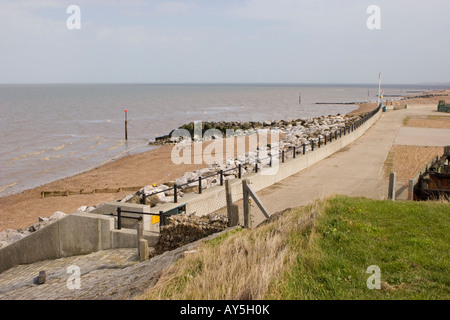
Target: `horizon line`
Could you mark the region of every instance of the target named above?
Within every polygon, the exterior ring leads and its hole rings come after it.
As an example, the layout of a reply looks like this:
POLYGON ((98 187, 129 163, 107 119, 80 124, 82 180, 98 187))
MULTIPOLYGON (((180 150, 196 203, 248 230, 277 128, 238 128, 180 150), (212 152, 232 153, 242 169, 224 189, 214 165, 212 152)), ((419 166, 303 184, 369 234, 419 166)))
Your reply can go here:
MULTIPOLYGON (((166 86, 175 85, 263 85, 290 85, 301 86, 324 85, 330 85, 334 86, 338 85, 367 86, 378 86, 378 83, 365 83, 343 82, 59 82, 44 82, 40 83, 36 82, 17 82, 13 83, 0 83, 0 85, 162 85, 166 86)), ((399 83, 393 82, 391 83, 384 83, 383 86, 390 86, 394 85, 399 86, 450 86, 450 82, 427 82, 405 83, 399 83)))

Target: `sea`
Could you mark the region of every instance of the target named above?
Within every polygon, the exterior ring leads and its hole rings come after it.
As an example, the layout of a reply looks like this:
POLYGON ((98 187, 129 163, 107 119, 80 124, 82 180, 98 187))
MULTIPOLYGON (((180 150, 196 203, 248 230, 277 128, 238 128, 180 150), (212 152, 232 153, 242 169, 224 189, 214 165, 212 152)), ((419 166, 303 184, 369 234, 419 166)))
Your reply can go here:
MULTIPOLYGON (((257 121, 306 118, 327 115, 345 114, 358 108, 352 103, 377 101, 378 84, 366 85, 319 84, 2 84, 0 90, 0 198, 17 193, 103 165, 121 157, 151 150, 155 146, 148 146, 156 137, 168 134, 171 130, 191 121, 257 121)), ((445 88, 423 85, 392 85, 383 87, 385 99, 398 99, 398 96, 445 88)))

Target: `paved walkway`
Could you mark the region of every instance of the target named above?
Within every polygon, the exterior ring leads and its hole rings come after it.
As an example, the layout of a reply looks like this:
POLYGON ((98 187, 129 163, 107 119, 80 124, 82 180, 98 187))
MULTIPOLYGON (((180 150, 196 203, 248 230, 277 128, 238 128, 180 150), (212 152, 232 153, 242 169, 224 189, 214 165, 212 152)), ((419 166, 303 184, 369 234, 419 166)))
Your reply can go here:
MULTIPOLYGON (((388 182, 383 176, 383 167, 389 151, 393 144, 400 144, 424 146, 441 146, 450 145, 450 130, 409 127, 403 127, 403 118, 408 115, 436 115, 436 107, 424 106, 417 109, 407 109, 384 112, 380 118, 364 135, 347 147, 314 165, 276 184, 257 193, 260 199, 270 214, 289 208, 303 206, 318 198, 323 198, 335 194, 341 194, 351 196, 361 196, 374 199, 388 199, 388 182)), ((407 199, 408 191, 404 183, 395 183, 396 199, 402 200, 407 199)), ((262 214, 256 206, 253 207, 254 221, 256 225, 264 219, 262 214)))
MULTIPOLYGON (((388 194, 388 182, 382 176, 384 163, 391 147, 399 132, 406 109, 383 113, 378 121, 361 137, 350 145, 316 164, 276 184, 257 193, 261 200, 270 214, 289 208, 304 206, 316 199, 325 197, 335 194, 341 194, 351 196, 362 196, 374 199, 386 199, 388 194)), ((397 198, 407 198, 407 191, 402 184, 396 184, 397 198)), ((255 205, 254 212, 254 223, 257 224, 262 221, 262 214, 255 205)))

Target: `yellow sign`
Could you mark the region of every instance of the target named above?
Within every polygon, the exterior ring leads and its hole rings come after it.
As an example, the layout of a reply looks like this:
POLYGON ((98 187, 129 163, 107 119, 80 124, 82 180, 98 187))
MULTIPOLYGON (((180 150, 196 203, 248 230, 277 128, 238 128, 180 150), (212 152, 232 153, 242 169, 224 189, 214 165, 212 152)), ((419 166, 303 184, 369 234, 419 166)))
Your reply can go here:
POLYGON ((160 216, 158 215, 153 215, 152 218, 152 224, 156 224, 160 222, 160 216))

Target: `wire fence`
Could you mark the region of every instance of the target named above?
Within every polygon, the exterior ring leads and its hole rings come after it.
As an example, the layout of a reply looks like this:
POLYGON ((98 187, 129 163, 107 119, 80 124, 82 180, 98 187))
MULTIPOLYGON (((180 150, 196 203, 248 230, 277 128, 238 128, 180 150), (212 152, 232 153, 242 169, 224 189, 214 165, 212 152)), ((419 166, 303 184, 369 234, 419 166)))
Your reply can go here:
POLYGON ((351 133, 360 127, 377 113, 381 109, 381 105, 375 109, 362 117, 360 119, 349 125, 324 135, 322 140, 320 136, 314 139, 310 139, 308 143, 304 143, 300 145, 291 146, 284 150, 279 150, 277 154, 273 154, 272 149, 267 157, 259 157, 258 154, 255 160, 251 162, 247 161, 239 163, 237 166, 224 170, 220 170, 214 173, 208 175, 202 176, 182 184, 174 184, 173 186, 166 189, 157 191, 147 194, 143 194, 142 199, 142 204, 146 204, 146 198, 161 193, 171 192, 173 189, 174 203, 178 203, 179 192, 185 187, 187 186, 191 187, 197 185, 199 194, 202 194, 203 189, 205 189, 203 181, 209 178, 218 177, 220 186, 224 186, 224 177, 232 171, 236 171, 235 177, 242 179, 244 166, 249 165, 253 165, 253 172, 258 173, 261 168, 261 164, 267 160, 271 168, 276 160, 281 161, 283 163, 290 158, 295 158, 300 155, 305 155, 308 151, 313 152, 316 148, 320 148, 351 133))

